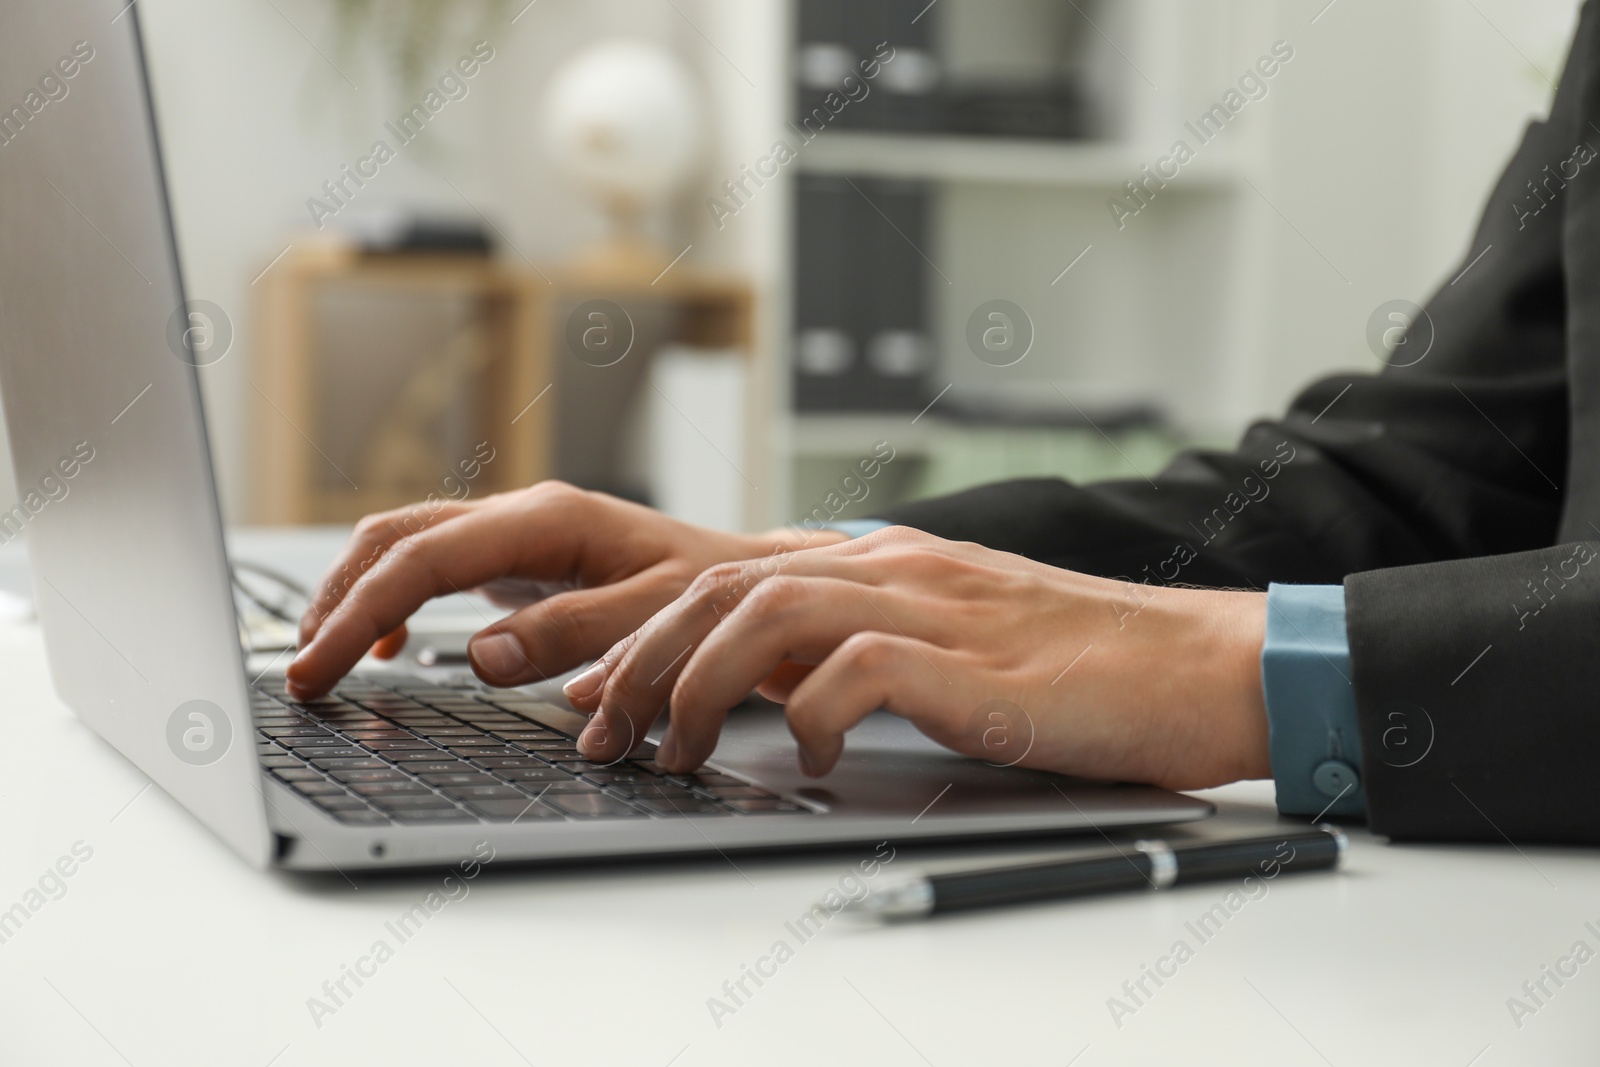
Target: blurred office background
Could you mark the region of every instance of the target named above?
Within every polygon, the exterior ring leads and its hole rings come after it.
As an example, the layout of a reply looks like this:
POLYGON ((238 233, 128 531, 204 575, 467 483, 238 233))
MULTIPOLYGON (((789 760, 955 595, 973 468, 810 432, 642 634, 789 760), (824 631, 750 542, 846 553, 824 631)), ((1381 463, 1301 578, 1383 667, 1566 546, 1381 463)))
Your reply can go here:
POLYGON ((1315 376, 1338 368, 1379 369, 1367 325, 1381 304, 1423 298, 1460 268, 1481 203, 1526 122, 1548 108, 1577 0, 741 0, 160 0, 141 0, 188 286, 226 350, 201 369, 227 519, 239 523, 335 522, 430 493, 475 494, 550 475, 632 496, 713 526, 761 528, 844 503, 839 483, 884 440, 894 455, 845 517, 897 500, 1015 475, 1139 476, 1188 443, 1224 444, 1315 376), (1181 138, 1195 154, 1162 184, 1144 178, 1181 138), (1233 90, 1236 107, 1204 143, 1192 128, 1233 90))

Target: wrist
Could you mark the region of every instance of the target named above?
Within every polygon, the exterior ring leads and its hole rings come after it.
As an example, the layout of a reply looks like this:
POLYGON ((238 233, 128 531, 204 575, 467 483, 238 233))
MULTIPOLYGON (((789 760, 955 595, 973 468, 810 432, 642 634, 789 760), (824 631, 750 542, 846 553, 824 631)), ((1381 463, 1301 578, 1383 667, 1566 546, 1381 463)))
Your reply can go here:
POLYGON ((1230 779, 1264 779, 1272 777, 1268 723, 1261 663, 1266 627, 1266 594, 1251 592, 1219 592, 1213 619, 1218 693, 1224 695, 1222 706, 1216 709, 1219 718, 1228 724, 1225 734, 1231 740, 1227 750, 1235 763, 1229 768, 1230 779))
POLYGON ((1208 788, 1240 780, 1271 777, 1269 730, 1259 658, 1265 639, 1266 609, 1264 593, 1170 589, 1163 601, 1167 609, 1158 616, 1166 624, 1156 636, 1162 681, 1157 683, 1158 722, 1162 723, 1155 784, 1178 790, 1208 788))

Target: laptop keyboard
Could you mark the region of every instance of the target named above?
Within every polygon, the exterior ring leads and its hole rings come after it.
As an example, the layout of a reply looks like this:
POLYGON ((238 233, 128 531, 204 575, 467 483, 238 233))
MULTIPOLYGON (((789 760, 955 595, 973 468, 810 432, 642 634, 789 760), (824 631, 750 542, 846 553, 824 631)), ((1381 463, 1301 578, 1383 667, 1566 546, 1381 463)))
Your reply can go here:
POLYGON ((453 689, 417 678, 353 676, 326 697, 299 703, 288 697, 282 677, 261 680, 251 695, 261 762, 270 774, 342 823, 354 825, 519 822, 696 816, 738 816, 809 813, 810 809, 736 777, 712 770, 670 775, 648 758, 655 746, 645 743, 629 759, 603 764, 584 760, 572 735, 540 719, 539 711, 550 707, 520 692, 453 689))

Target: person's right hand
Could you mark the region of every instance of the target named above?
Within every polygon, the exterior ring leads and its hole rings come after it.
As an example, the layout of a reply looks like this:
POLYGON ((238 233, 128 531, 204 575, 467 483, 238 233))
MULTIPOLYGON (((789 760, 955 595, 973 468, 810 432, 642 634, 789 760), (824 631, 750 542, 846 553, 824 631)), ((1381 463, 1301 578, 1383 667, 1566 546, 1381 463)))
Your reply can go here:
MULTIPOLYGON (((299 700, 326 694, 369 650, 386 657, 399 653, 407 618, 430 598, 481 588, 528 605, 479 631, 469 645, 469 659, 476 674, 490 685, 509 687, 553 677, 605 652, 686 590, 706 567, 801 547, 801 537, 790 530, 758 535, 728 534, 695 527, 636 504, 552 481, 477 501, 414 506, 366 517, 316 592, 300 626, 300 651, 286 672, 291 694, 299 700)), ((812 535, 809 545, 844 540, 843 535, 825 531, 812 535)))

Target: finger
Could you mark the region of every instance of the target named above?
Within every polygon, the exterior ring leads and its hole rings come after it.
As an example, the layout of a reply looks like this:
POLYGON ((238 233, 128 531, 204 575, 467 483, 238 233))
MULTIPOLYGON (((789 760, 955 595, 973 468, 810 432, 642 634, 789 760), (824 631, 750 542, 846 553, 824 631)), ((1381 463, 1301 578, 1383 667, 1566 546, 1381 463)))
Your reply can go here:
POLYGON ((756 687, 756 691, 765 699, 779 703, 786 703, 795 688, 814 670, 814 665, 796 663, 787 660, 776 669, 756 687))
POLYGON ((971 701, 966 670, 957 655, 920 640, 877 632, 862 632, 845 641, 797 687, 786 706, 787 723, 798 744, 800 767, 808 776, 819 777, 833 770, 843 750, 845 733, 875 711, 883 708, 908 720, 929 736, 952 735, 946 724, 962 718, 971 701))
POLYGON ((643 737, 661 710, 677 674, 674 669, 729 611, 735 607, 749 587, 759 580, 756 563, 723 563, 703 571, 683 594, 663 608, 604 655, 598 665, 579 679, 587 682, 597 675, 603 679, 595 718, 578 740, 578 747, 589 759, 604 760, 617 758, 619 748, 631 738, 643 737))
POLYGON ((403 625, 379 640, 370 650, 370 654, 379 659, 388 660, 395 658, 402 652, 408 640, 409 635, 406 627, 403 625))
POLYGON ((658 758, 671 770, 689 770, 702 764, 712 753, 727 712, 786 662, 818 664, 855 633, 900 628, 895 616, 907 617, 917 613, 910 598, 882 590, 864 591, 851 582, 825 578, 800 578, 787 575, 760 583, 704 639, 685 663, 666 672, 679 675, 670 691, 671 743, 658 758))
POLYGON ((374 565, 393 544, 406 537, 481 506, 484 502, 454 502, 436 506, 424 502, 367 516, 357 523, 351 537, 331 566, 314 593, 300 622, 299 643, 304 646, 313 640, 323 621, 340 603, 363 574, 374 565))
POLYGON ((400 540, 382 555, 382 565, 368 567, 285 671, 296 698, 308 699, 326 692, 378 639, 396 629, 428 599, 477 586, 508 573, 542 575, 571 573, 584 532, 579 509, 580 493, 555 491, 528 498, 528 493, 484 506, 400 540))
POLYGON ((673 597, 676 591, 661 568, 652 568, 621 582, 589 589, 561 593, 525 608, 477 633, 469 644, 468 653, 474 671, 487 683, 501 687, 520 685, 559 674, 601 654, 641 624, 673 597))
MULTIPOLYGON (((791 595, 798 582, 838 573, 867 577, 878 569, 856 557, 841 555, 822 559, 823 550, 723 564, 705 570, 684 594, 641 627, 626 652, 612 650, 597 669, 605 676, 595 737, 580 737, 579 748, 593 759, 617 758, 627 738, 644 734, 662 710, 691 652, 754 592, 758 606, 749 617, 759 621, 771 618, 779 609, 808 610, 791 595), (599 738, 600 726, 609 726, 610 743, 589 749, 599 738)), ((769 675, 788 654, 774 655, 770 641, 782 627, 761 625, 754 629, 768 640, 734 662, 714 661, 723 682, 703 705, 695 703, 690 716, 680 721, 676 711, 656 757, 669 767, 696 765, 710 755, 726 711, 769 675), (688 728, 692 751, 680 761, 676 755, 682 729, 688 728)), ((863 589, 856 583, 834 581, 828 588, 826 611, 837 615, 827 640, 807 632, 805 650, 818 661, 839 641, 859 629, 898 625, 876 603, 890 600, 882 589, 863 589)), ((719 654, 738 651, 738 641, 718 642, 719 654)), ((804 658, 798 644, 793 655, 804 658)))

